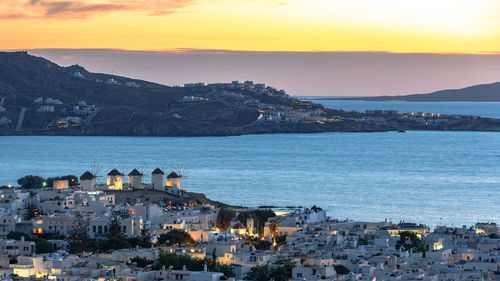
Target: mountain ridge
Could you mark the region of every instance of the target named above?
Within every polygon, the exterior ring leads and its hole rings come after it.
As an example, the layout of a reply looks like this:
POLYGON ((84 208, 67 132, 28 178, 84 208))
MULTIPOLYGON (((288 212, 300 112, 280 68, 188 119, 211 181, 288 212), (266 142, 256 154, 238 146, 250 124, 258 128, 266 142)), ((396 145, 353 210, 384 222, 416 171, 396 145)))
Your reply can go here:
POLYGON ((424 93, 404 95, 398 95, 392 96, 386 95, 378 96, 356 97, 326 98, 323 99, 340 100, 354 100, 377 101, 411 101, 434 102, 447 102, 445 101, 454 102, 452 101, 461 102, 500 102, 500 82, 474 85, 458 89, 448 89, 440 90, 429 93, 424 93))

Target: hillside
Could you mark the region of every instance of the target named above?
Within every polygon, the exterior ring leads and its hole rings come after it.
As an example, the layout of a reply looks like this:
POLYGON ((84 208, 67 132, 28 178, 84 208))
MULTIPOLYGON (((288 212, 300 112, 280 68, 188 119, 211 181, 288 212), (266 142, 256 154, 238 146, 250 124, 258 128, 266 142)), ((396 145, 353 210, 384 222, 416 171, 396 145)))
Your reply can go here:
POLYGON ((0 96, 4 112, 0 114, 0 118, 4 117, 0 130, 4 134, 13 132, 28 134, 55 134, 126 135, 185 135, 210 134, 234 126, 240 126, 254 122, 259 115, 256 110, 239 107, 235 104, 221 100, 192 104, 183 104, 179 102, 186 96, 202 97, 214 90, 207 86, 193 87, 171 87, 134 79, 106 74, 92 73, 79 66, 61 67, 43 58, 32 56, 24 52, 1 52, 0 57, 0 96), (24 118, 20 116, 23 107, 25 111, 24 118), (23 119, 20 127, 18 127, 18 119, 23 119), (78 125, 74 121, 80 121, 78 125))
POLYGON ((342 99, 356 100, 379 101, 397 100, 410 101, 431 101, 438 102, 442 101, 487 102, 500 102, 500 81, 495 83, 470 86, 462 89, 452 89, 442 90, 426 94, 414 94, 410 95, 388 96, 367 97, 353 98, 344 98, 342 99))
MULTIPOLYGON (((201 83, 189 84, 184 87, 171 87, 140 80, 106 74, 92 73, 79 66, 62 67, 43 58, 30 55, 26 52, 0 52, 0 134, 90 135, 116 135, 177 136, 231 135, 238 134, 272 132, 278 128, 262 128, 263 107, 267 105, 272 108, 277 105, 283 106, 291 110, 303 108, 307 109, 324 108, 321 106, 299 101, 274 88, 252 82, 205 85, 201 83)), ((287 132, 297 130, 297 126, 282 129, 287 132)))
MULTIPOLYGON (((218 136, 271 133, 363 132, 418 130, 445 130, 500 131, 500 122, 496 120, 453 115, 448 116, 430 115, 418 116, 396 112, 376 112, 372 114, 329 109, 321 105, 291 97, 283 90, 250 81, 212 84, 190 83, 178 88, 124 77, 90 72, 79 66, 62 67, 43 58, 32 56, 25 52, 0 52, 0 135, 79 135, 102 136, 218 136)), ((475 93, 489 93, 491 88, 486 85, 475 89, 475 93)))

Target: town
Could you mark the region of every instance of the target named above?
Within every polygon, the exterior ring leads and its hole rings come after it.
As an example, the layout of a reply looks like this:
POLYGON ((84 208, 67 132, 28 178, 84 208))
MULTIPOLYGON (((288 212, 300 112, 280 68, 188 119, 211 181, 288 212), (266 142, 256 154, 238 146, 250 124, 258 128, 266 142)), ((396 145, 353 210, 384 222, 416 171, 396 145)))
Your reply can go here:
POLYGON ((184 171, 180 169, 172 171, 161 167, 148 172, 142 168, 128 169, 122 168, 113 169, 106 174, 104 182, 100 182, 100 167, 94 164, 79 177, 72 175, 49 178, 31 175, 20 178, 17 187, 11 185, 0 187, 0 279, 5 280, 55 280, 59 281, 96 280, 191 280, 195 281, 238 280, 426 280, 433 281, 484 280, 500 280, 500 232, 496 223, 485 222, 470 226, 457 227, 437 226, 432 229, 425 225, 399 221, 366 222, 336 219, 318 206, 277 208, 231 206, 183 189, 184 171), (152 182, 144 183, 147 172, 152 182))

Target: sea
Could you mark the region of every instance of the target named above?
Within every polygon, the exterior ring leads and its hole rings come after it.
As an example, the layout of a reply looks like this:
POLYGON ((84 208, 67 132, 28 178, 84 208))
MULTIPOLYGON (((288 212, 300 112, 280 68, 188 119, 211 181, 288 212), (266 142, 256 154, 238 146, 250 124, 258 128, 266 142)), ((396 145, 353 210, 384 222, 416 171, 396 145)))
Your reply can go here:
MULTIPOLYGON (((491 132, 406 131, 408 132, 288 134, 273 134, 218 137, 81 137, 47 136, 0 136, 0 185, 16 184, 17 179, 28 174, 50 177, 71 174, 79 176, 97 162, 100 167, 98 182, 105 182, 105 176, 112 168, 123 168, 128 174, 134 167, 146 171, 144 182, 150 182, 150 174, 156 166, 166 170, 183 171, 182 188, 188 191, 204 193, 211 199, 240 206, 310 207, 314 205, 325 209, 331 218, 367 221, 417 222, 431 225, 470 226, 478 222, 500 222, 500 132, 491 132)), ((329 107, 347 110, 390 109, 419 112, 452 113, 500 118, 500 103, 454 103, 442 102, 420 103, 391 102, 331 101, 318 101, 329 107)))

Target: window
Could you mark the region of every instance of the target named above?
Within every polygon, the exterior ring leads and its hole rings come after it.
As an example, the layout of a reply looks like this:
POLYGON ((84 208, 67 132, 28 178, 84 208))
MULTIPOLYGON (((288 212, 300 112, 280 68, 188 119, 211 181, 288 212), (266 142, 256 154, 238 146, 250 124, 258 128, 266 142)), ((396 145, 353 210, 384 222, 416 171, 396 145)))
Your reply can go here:
POLYGON ((98 233, 101 234, 102 232, 102 227, 100 224, 98 227, 98 233))
POLYGON ((94 224, 93 229, 94 234, 96 231, 96 226, 94 224))
POLYGON ((302 277, 302 273, 297 273, 297 277, 300 278, 302 277))

